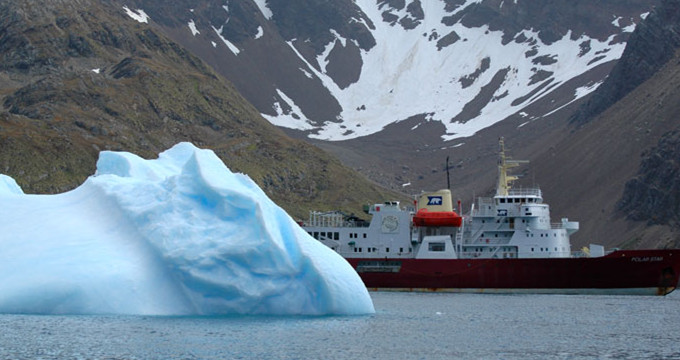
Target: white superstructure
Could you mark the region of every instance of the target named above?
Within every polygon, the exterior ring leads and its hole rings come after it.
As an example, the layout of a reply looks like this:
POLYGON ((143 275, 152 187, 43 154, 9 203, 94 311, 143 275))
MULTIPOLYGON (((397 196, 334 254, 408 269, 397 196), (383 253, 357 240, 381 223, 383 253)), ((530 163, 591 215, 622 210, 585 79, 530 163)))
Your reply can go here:
MULTIPOLYGON (((464 217, 461 226, 415 226, 413 219, 415 209, 400 208, 398 201, 372 205, 368 212, 372 217, 370 224, 362 224, 337 213, 324 213, 312 212, 308 223, 304 227, 313 236, 345 257, 358 258, 384 258, 391 259, 414 258, 420 259, 513 258, 555 258, 571 256, 570 235, 578 230, 579 224, 563 218, 559 223, 551 223, 549 205, 543 203, 542 193, 539 188, 513 189, 510 184, 518 178, 507 173, 509 169, 525 162, 510 159, 506 157, 503 139, 500 139, 497 192, 493 198, 480 197, 472 207, 470 213, 464 217)), ((441 190, 434 193, 420 194, 420 199, 436 199, 438 207, 442 200, 451 203, 450 190, 441 190)), ((452 204, 445 204, 445 212, 425 212, 425 215, 432 215, 433 225, 437 220, 436 216, 446 213, 454 214, 452 204)))

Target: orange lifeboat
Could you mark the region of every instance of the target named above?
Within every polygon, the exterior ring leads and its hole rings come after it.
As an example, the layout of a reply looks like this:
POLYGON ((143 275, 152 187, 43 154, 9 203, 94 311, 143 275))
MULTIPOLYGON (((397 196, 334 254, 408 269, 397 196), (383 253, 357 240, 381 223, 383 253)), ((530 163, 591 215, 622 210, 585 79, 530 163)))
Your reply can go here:
POLYGON ((413 217, 413 223, 415 226, 436 227, 460 227, 462 223, 462 217, 453 211, 429 211, 425 208, 423 208, 418 210, 416 214, 413 217))

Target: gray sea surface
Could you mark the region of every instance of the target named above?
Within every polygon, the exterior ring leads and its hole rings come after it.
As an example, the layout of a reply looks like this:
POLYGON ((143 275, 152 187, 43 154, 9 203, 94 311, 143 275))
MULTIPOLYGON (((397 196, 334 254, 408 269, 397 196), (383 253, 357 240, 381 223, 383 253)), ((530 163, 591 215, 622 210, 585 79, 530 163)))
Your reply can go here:
POLYGON ((372 296, 376 310, 376 314, 363 316, 285 317, 253 316, 201 317, 110 316, 0 315, 0 358, 5 359, 680 359, 680 291, 664 297, 628 296, 531 295, 507 295, 373 292, 372 296))

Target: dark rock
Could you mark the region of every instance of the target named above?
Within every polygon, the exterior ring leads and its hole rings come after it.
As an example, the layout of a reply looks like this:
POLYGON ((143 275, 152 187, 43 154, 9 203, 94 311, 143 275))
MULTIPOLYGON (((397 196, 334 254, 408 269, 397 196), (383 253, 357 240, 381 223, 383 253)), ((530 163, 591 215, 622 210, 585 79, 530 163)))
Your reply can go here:
POLYGON ((112 67, 110 73, 112 77, 117 79, 124 78, 132 78, 137 76, 143 72, 148 72, 151 70, 138 60, 130 57, 127 57, 112 67))
POLYGON ((459 35, 454 31, 451 31, 451 32, 443 37, 437 41, 437 46, 438 50, 442 50, 441 49, 454 43, 461 39, 459 35))
POLYGON ((274 14, 272 19, 276 24, 282 36, 286 39, 309 39, 316 53, 321 53, 326 45, 331 41, 334 35, 328 29, 333 29, 345 38, 357 41, 361 49, 368 50, 376 44, 375 40, 366 26, 355 21, 349 21, 353 18, 362 20, 372 27, 371 21, 365 16, 354 2, 349 0, 338 0, 334 1, 318 0, 292 1, 284 0, 268 0, 267 4, 274 14))
POLYGON ((84 37, 75 35, 73 34, 69 34, 68 39, 68 47, 71 51, 69 53, 74 56, 86 57, 93 56, 94 52, 88 41, 84 37))
POLYGON ((638 221, 646 221, 650 224, 675 225, 680 225, 680 132, 674 131, 666 134, 660 139, 656 147, 642 154, 643 157, 637 175, 626 183, 624 192, 617 204, 617 210, 625 215, 628 219, 638 221))
POLYGON ((649 78, 672 58, 680 45, 680 0, 664 0, 661 5, 652 11, 643 22, 639 24, 631 35, 622 56, 604 83, 595 91, 590 99, 571 117, 570 121, 578 125, 582 125, 601 113, 649 78))

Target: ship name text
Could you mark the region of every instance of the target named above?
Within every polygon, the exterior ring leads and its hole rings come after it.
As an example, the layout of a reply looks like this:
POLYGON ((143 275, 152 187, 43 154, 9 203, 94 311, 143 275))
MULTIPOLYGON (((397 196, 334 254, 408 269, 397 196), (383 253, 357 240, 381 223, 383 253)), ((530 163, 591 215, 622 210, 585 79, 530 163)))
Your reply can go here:
POLYGON ((631 260, 633 262, 656 262, 663 261, 663 257, 659 256, 655 256, 657 257, 632 257, 631 260))

